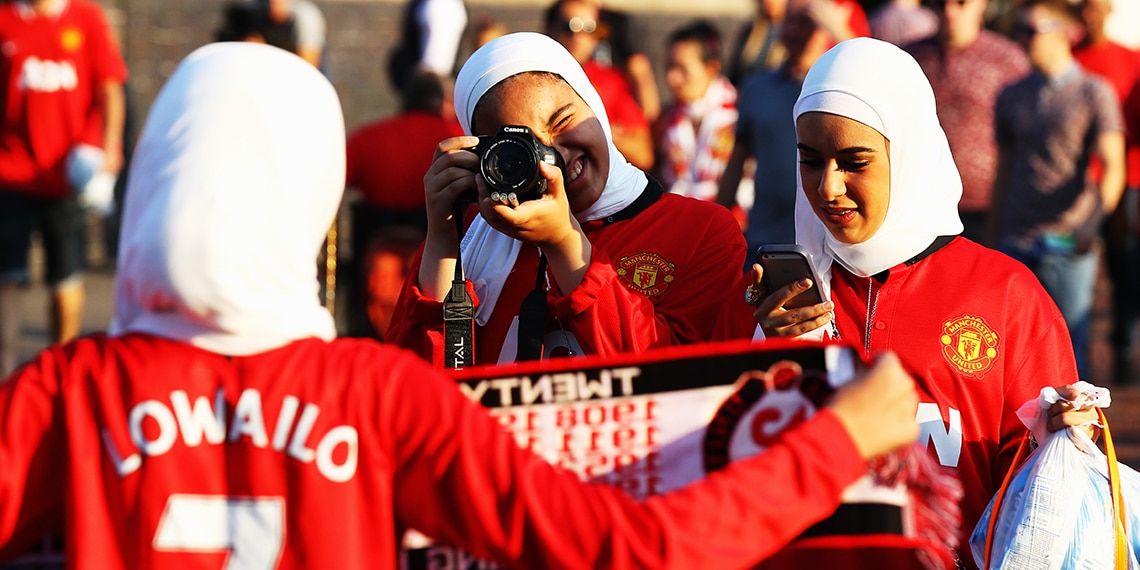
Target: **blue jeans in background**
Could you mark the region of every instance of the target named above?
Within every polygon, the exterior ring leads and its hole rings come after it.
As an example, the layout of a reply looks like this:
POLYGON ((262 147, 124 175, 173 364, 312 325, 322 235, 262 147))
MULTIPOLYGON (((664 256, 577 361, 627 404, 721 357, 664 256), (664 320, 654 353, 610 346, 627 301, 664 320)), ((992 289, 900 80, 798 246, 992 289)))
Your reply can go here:
POLYGON ((1066 322, 1072 342, 1080 379, 1092 380, 1088 353, 1093 297, 1099 265, 1099 249, 1095 246, 1088 252, 1076 253, 1071 239, 1049 235, 1038 239, 1028 247, 1010 240, 1003 240, 1000 246, 1001 251, 1023 263, 1035 274, 1059 308, 1066 322))

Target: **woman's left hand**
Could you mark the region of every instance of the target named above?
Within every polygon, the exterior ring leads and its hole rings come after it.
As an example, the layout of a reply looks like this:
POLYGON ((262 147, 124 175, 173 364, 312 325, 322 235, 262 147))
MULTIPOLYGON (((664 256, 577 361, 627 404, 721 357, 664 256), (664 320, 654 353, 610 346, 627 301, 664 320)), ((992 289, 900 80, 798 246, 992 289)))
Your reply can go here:
POLYGON ((1048 411, 1047 428, 1051 433, 1072 426, 1078 426, 1085 431, 1094 442, 1099 438, 1099 428, 1095 425, 1081 425, 1090 422, 1095 422, 1099 419, 1096 407, 1086 403, 1080 403, 1079 398, 1081 392, 1072 385, 1066 385, 1057 388, 1057 392, 1067 401, 1058 401, 1051 406, 1048 411))
POLYGON ((490 199, 481 176, 476 177, 481 196, 485 197, 479 204, 481 215, 493 227, 508 236, 539 247, 548 260, 549 268, 561 292, 568 293, 580 284, 592 259, 592 246, 571 210, 566 194, 561 169, 541 162, 538 167, 548 183, 547 192, 539 198, 515 204, 503 204, 490 199))
MULTIPOLYGON (((564 188, 562 174, 558 168, 540 163, 541 172, 547 179, 548 191, 538 198, 532 200, 507 204, 494 201, 489 198, 483 198, 478 206, 483 217, 495 229, 515 239, 538 246, 544 249, 563 242, 572 234, 581 232, 580 227, 571 212, 564 188)), ((479 175, 480 196, 489 196, 489 192, 482 191, 486 182, 479 175)))

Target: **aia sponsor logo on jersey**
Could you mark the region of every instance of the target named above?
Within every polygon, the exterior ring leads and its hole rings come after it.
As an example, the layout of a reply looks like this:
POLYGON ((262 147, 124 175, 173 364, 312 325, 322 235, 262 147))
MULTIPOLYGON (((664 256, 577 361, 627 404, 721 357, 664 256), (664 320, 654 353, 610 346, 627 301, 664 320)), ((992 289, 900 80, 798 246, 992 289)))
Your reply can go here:
POLYGON ((19 80, 19 87, 25 91, 48 93, 60 91, 74 91, 78 85, 78 74, 74 63, 70 61, 41 60, 35 57, 28 57, 23 63, 19 80))
POLYGON ((998 354, 997 347, 1000 336, 980 317, 972 315, 963 316, 943 322, 943 333, 940 338, 944 357, 963 373, 971 375, 983 373, 992 366, 998 354))
POLYGON ((642 252, 635 255, 622 257, 619 261, 617 272, 620 278, 626 285, 648 297, 652 297, 663 293, 674 279, 675 266, 663 258, 658 254, 650 252, 642 252))

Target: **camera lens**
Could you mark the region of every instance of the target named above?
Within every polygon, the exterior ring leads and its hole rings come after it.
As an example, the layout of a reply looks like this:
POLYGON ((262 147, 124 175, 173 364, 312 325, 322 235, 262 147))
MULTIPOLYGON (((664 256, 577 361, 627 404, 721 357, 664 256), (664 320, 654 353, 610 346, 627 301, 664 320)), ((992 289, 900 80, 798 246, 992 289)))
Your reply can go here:
POLYGON ((535 151, 512 137, 497 141, 486 153, 481 162, 484 177, 492 188, 508 191, 515 190, 530 182, 537 172, 535 151))

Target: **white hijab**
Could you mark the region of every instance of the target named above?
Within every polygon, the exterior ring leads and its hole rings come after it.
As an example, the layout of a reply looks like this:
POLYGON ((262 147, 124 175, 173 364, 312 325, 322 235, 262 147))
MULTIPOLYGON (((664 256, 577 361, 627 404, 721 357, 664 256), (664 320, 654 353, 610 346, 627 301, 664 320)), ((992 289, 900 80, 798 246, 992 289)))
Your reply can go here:
POLYGON ((266 351, 309 336, 329 340, 337 335, 331 315, 320 305, 316 266, 317 256, 341 200, 345 173, 345 132, 340 104, 334 88, 315 68, 285 50, 252 43, 222 43, 205 46, 188 55, 165 84, 151 108, 133 160, 126 197, 115 292, 115 315, 110 330, 114 336, 139 331, 186 342, 216 353, 241 356, 266 351))
POLYGON ((807 200, 797 171, 797 192, 795 218, 797 242, 812 252, 824 295, 829 295, 832 260, 836 260, 854 274, 866 278, 904 262, 925 250, 937 236, 959 234, 963 228, 957 208, 962 191, 961 180, 937 116, 933 91, 921 68, 909 54, 890 43, 868 38, 857 38, 839 43, 820 58, 810 69, 793 112, 794 121, 807 112, 820 111, 850 118, 873 128, 889 140, 890 194, 888 209, 883 224, 871 238, 859 244, 846 244, 835 239, 815 214, 807 200))
MULTIPOLYGON (((575 216, 580 222, 597 220, 619 212, 639 197, 648 182, 645 174, 629 163, 614 145, 607 114, 601 99, 578 63, 561 44, 546 35, 528 32, 507 34, 491 41, 472 54, 458 74, 455 85, 454 100, 459 121, 465 133, 471 135, 471 120, 476 106, 484 94, 503 80, 520 73, 535 71, 555 73, 564 79, 591 108, 601 123, 609 148, 609 173, 603 192, 595 203, 575 216)), ((461 244, 462 263, 465 276, 472 281, 481 302, 475 318, 480 325, 486 324, 492 313, 499 295, 523 244, 499 232, 478 217, 468 229, 461 244)))

